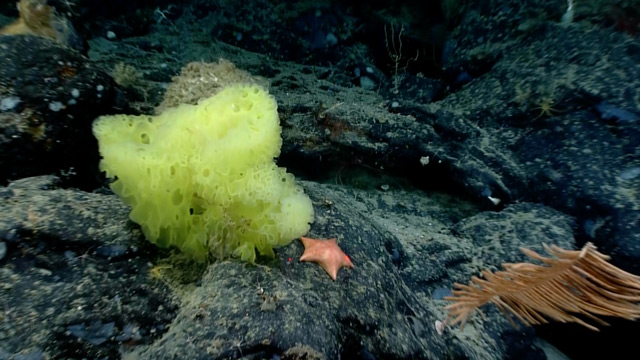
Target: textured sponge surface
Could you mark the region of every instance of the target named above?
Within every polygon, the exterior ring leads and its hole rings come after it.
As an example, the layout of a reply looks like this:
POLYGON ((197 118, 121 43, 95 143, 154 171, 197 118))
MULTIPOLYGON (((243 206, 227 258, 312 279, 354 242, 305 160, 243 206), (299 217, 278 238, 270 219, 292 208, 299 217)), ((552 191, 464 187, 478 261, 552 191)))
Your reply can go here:
POLYGON ((273 248, 287 244, 292 240, 306 233, 313 218, 313 210, 310 199, 296 183, 294 177, 275 164, 274 160, 279 154, 282 142, 276 100, 258 85, 233 85, 196 105, 184 105, 166 110, 158 116, 117 115, 100 117, 94 122, 93 131, 98 140, 102 159, 99 167, 113 180, 111 187, 132 209, 130 218, 141 226, 148 240, 162 247, 177 247, 197 260, 203 260, 211 256, 219 258, 235 255, 247 261, 255 261, 256 249, 263 255, 273 256, 273 248))

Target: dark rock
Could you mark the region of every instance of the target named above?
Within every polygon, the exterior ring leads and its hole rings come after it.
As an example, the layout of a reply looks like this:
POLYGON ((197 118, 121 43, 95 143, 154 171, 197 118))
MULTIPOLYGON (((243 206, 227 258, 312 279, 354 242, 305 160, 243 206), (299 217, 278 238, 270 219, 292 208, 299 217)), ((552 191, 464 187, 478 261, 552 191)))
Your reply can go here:
POLYGON ((0 100, 2 104, 0 111, 0 181, 54 172, 77 178, 91 179, 96 173, 95 163, 97 159, 96 144, 91 132, 91 123, 98 116, 110 111, 114 93, 110 77, 92 65, 90 61, 80 54, 45 38, 28 35, 0 36, 0 100))

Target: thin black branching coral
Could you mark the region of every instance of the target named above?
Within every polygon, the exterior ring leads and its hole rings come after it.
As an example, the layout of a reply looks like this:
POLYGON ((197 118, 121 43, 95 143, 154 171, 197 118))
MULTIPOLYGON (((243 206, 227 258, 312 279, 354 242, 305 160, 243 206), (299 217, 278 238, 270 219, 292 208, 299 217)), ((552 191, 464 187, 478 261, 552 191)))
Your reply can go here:
POLYGON ((563 249, 554 245, 550 246, 544 245, 545 250, 553 257, 545 257, 529 249, 519 249, 529 257, 542 263, 542 265, 527 263, 503 263, 504 271, 491 272, 487 270, 482 271, 483 279, 474 276, 468 285, 454 283, 453 295, 444 299, 454 302, 447 306, 448 314, 446 324, 463 327, 471 314, 480 307, 490 302, 497 306, 506 316, 514 327, 517 327, 510 315, 514 316, 522 323, 528 326, 547 323, 551 320, 563 322, 575 322, 597 332, 597 327, 586 321, 590 320, 600 325, 608 325, 600 316, 619 317, 632 320, 640 318, 640 276, 629 273, 607 262, 610 257, 597 251, 593 244, 587 243, 581 250, 575 251, 563 249))

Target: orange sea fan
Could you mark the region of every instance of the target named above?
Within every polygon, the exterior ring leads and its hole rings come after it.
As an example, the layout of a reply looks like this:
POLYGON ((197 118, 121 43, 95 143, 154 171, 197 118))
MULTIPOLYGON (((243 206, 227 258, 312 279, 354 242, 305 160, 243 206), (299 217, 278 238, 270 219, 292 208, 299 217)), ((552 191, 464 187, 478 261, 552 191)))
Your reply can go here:
POLYGON ((524 325, 534 325, 547 323, 551 320, 566 322, 575 322, 597 332, 597 327, 586 322, 584 317, 602 325, 609 325, 598 316, 612 316, 633 320, 640 317, 640 276, 631 274, 608 263, 609 256, 599 253, 593 244, 587 243, 580 251, 565 250, 554 245, 550 246, 544 245, 545 250, 554 257, 544 257, 529 249, 520 248, 526 255, 543 263, 543 266, 529 263, 503 264, 504 271, 491 272, 487 270, 482 272, 484 280, 474 276, 468 285, 454 284, 453 295, 444 299, 455 302, 446 307, 449 313, 445 323, 454 326, 458 324, 463 327, 469 317, 477 308, 490 302, 496 305, 507 317, 513 326, 517 327, 509 315, 516 316, 524 325))

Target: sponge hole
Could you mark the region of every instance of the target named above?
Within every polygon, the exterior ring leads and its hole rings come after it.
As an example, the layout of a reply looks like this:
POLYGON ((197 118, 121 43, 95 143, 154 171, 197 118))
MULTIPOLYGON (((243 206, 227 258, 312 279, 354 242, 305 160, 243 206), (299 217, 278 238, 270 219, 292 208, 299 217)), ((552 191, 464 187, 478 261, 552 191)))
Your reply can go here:
POLYGON ((143 133, 140 135, 140 139, 141 143, 145 144, 149 144, 150 142, 150 138, 148 134, 147 133, 143 133))

